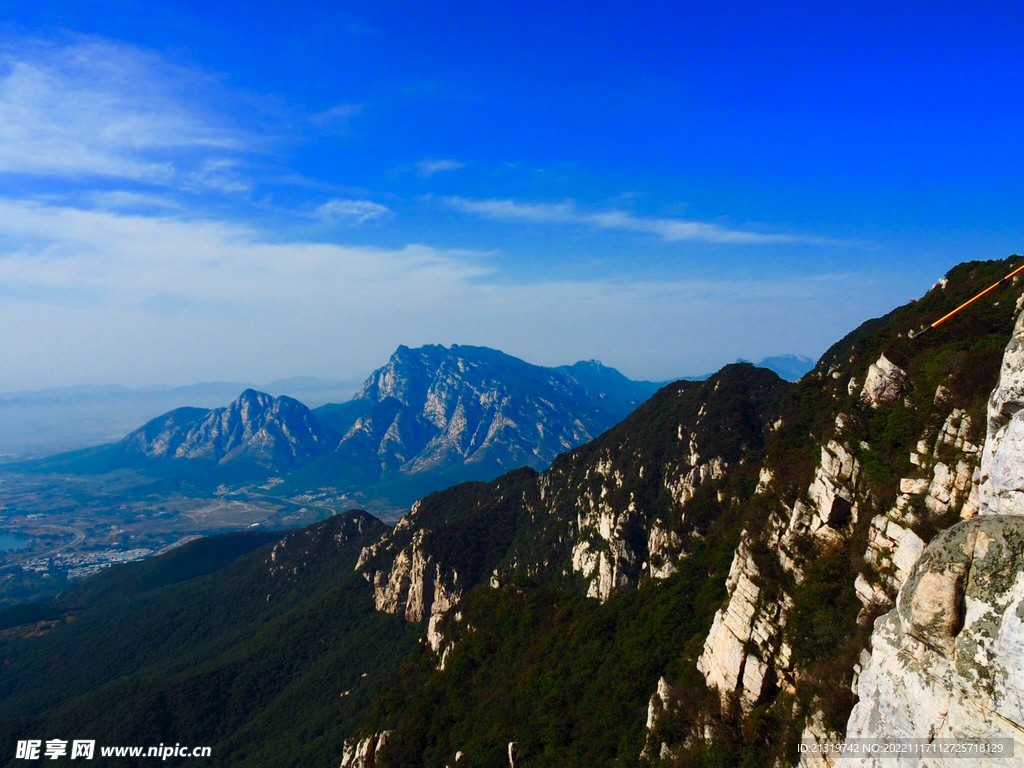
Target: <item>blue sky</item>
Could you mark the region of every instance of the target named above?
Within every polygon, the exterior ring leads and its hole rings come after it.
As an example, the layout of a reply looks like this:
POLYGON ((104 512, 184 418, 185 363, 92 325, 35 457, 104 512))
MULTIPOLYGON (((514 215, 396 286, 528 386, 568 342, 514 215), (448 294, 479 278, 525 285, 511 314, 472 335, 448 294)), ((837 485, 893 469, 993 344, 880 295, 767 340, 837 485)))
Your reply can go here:
POLYGON ((222 379, 256 381, 301 374, 347 379, 378 366, 399 343, 484 343, 544 365, 597 357, 633 376, 656 379, 709 370, 731 360, 789 352, 816 355, 860 322, 920 294, 957 262, 1021 252, 1021 7, 1016 4, 904 4, 318 3, 62 2, 4 3, 0 33, 0 324, 0 390, 101 381, 140 384, 222 379))

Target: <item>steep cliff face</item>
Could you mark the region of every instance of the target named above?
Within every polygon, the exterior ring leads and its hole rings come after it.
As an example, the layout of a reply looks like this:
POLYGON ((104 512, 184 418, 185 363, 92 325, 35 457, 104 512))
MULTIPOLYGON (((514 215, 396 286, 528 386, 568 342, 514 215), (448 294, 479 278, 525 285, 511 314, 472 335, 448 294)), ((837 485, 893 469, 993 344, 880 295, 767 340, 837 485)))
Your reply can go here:
POLYGON ((209 411, 198 409, 179 409, 150 422, 124 439, 120 447, 125 451, 156 459, 199 459, 217 463, 244 462, 286 470, 306 463, 330 449, 329 437, 306 407, 292 398, 272 396, 249 389, 229 406, 209 411))
POLYGON ((391 733, 390 731, 383 731, 363 738, 347 741, 345 745, 340 768, 377 768, 379 758, 383 752, 391 733))
MULTIPOLYGON (((988 402, 988 427, 981 464, 976 474, 981 483, 978 503, 967 508, 964 517, 979 516, 949 528, 924 549, 919 542, 913 551, 923 551, 902 581, 895 608, 876 622, 871 638, 871 653, 857 682, 860 700, 850 715, 846 738, 1012 738, 1017 756, 1024 750, 1024 681, 1017 680, 1024 665, 1024 498, 1021 478, 1024 468, 1018 421, 1024 402, 1024 312, 1020 315, 1003 358, 999 381, 988 402)), ((977 456, 976 446, 959 444, 959 430, 945 429, 946 443, 977 456)), ((947 488, 950 494, 967 490, 966 465, 947 488)), ((1006 759, 974 758, 976 765, 1005 765, 1006 759)), ((930 487, 949 475, 948 469, 936 473, 930 487)), ((942 761, 925 757, 918 764, 931 766, 942 761)), ((861 765, 882 765, 879 759, 864 759, 861 765)), ((912 490, 923 491, 924 482, 912 490)))
POLYGON ((786 619, 792 608, 792 600, 784 593, 774 599, 763 599, 760 574, 744 538, 736 552, 726 585, 729 600, 727 605, 716 613, 714 623, 704 645, 703 652, 697 662, 697 668, 704 676, 708 686, 726 695, 737 691, 744 708, 749 710, 759 703, 779 671, 788 670, 791 651, 782 636, 786 619))
MULTIPOLYGON (((785 719, 803 717, 805 741, 842 740, 843 712, 864 688, 860 672, 867 660, 867 629, 873 617, 890 608, 935 532, 978 512, 982 433, 978 427, 981 405, 993 382, 992 347, 1007 335, 1009 311, 1004 296, 985 307, 985 323, 955 330, 948 339, 933 339, 931 346, 911 346, 902 340, 909 318, 897 314, 862 329, 827 353, 813 374, 823 414, 835 414, 831 425, 822 418, 809 431, 823 444, 809 484, 793 498, 777 486, 783 465, 770 456, 757 491, 775 497, 779 506, 756 531, 748 530, 736 552, 727 586, 727 602, 718 612, 697 665, 709 686, 721 694, 723 708, 735 699, 744 713, 765 705, 785 719), (821 661, 828 645, 816 640, 823 634, 833 645, 833 671, 821 661), (850 585, 860 605, 855 622, 850 607, 850 585), (814 607, 812 600, 831 600, 836 608, 814 607), (821 578, 839 579, 842 589, 830 588, 821 578)), ((1004 426, 1015 409, 995 394, 990 411, 1005 414, 991 419, 1004 426)), ((921 304, 950 299, 945 283, 936 287, 921 304)), ((956 278, 984 284, 981 274, 962 268, 956 278)), ((804 756, 803 765, 830 765, 830 760, 804 756)))
POLYGON ((699 385, 681 382, 663 389, 622 426, 558 462, 540 477, 540 509, 530 518, 538 531, 518 542, 506 571, 529 564, 533 572, 552 571, 581 580, 588 596, 604 600, 616 591, 634 588, 645 578, 665 579, 676 572, 678 562, 705 532, 719 505, 731 503, 724 490, 715 487, 728 471, 750 468, 755 463, 777 419, 778 404, 791 386, 770 371, 743 364, 728 366, 699 385), (554 542, 551 553, 533 551, 536 538, 554 542))
MULTIPOLYGON (((450 609, 473 587, 489 581, 498 563, 506 557, 517 526, 525 513, 537 499, 537 475, 532 470, 523 469, 506 475, 491 483, 468 483, 427 497, 416 504, 411 512, 377 542, 362 551, 355 567, 372 586, 374 605, 378 611, 401 615, 411 622, 430 620, 430 637, 435 638, 434 630, 439 617, 450 609)), ((440 641, 432 638, 430 644, 437 652, 440 641)))
POLYGON ((981 504, 983 514, 1024 514, 1024 312, 1017 319, 1013 338, 1007 347, 1001 367, 999 384, 992 394, 988 408, 988 430, 981 470, 981 504))

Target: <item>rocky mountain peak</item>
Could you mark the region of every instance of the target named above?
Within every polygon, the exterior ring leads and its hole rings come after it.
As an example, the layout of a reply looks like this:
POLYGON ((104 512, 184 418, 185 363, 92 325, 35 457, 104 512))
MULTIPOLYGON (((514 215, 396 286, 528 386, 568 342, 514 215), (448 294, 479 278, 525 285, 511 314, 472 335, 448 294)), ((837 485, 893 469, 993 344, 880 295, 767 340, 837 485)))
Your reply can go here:
POLYGON ((543 468, 557 455, 591 439, 622 419, 658 387, 647 382, 632 382, 616 370, 592 361, 555 369, 538 366, 491 348, 454 344, 449 347, 434 344, 416 348, 400 346, 385 365, 372 374, 351 403, 317 409, 317 416, 340 437, 335 450, 360 467, 361 477, 372 480, 390 472, 424 479, 441 472, 454 479, 487 479, 520 465, 543 468))
POLYGON ((121 444, 122 449, 151 458, 172 459, 203 459, 217 463, 243 461, 267 467, 288 468, 308 461, 329 449, 330 441, 308 408, 293 398, 273 396, 247 388, 236 400, 226 407, 207 411, 199 409, 179 409, 153 420, 126 437, 121 444))

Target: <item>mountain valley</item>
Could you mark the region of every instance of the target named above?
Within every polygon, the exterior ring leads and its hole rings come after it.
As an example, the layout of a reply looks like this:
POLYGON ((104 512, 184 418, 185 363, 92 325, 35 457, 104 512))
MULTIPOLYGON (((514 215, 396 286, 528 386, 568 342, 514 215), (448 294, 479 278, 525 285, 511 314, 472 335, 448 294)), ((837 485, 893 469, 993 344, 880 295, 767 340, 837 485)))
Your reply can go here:
POLYGON ((369 508, 384 519, 397 520, 418 497, 464 480, 489 480, 521 464, 542 469, 558 454, 596 436, 619 421, 659 387, 656 383, 631 381, 617 371, 592 360, 555 368, 535 366, 501 352, 481 347, 433 345, 415 349, 400 346, 386 365, 373 373, 352 400, 310 409, 295 399, 246 389, 232 404, 218 408, 179 407, 152 420, 115 443, 0 467, 0 512, 6 530, 30 538, 29 547, 0 556, 0 605, 54 595, 74 580, 121 561, 144 558, 194 536, 253 527, 286 528, 307 524, 353 506, 369 508))

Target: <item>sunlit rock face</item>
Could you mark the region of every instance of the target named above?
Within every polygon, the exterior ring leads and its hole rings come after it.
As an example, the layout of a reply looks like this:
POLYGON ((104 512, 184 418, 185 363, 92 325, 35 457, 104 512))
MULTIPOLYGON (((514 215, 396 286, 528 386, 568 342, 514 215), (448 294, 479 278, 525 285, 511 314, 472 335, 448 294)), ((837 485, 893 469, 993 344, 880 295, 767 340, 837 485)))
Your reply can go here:
POLYGON ((155 419, 129 435, 122 441, 121 446, 125 451, 156 459, 196 459, 219 463, 243 461, 284 470, 300 466, 331 449, 328 435, 308 408, 290 397, 274 397, 248 388, 229 406, 208 411, 189 408, 176 410, 155 419))
POLYGON ((697 665, 709 685, 724 695, 739 690, 743 704, 750 708, 758 703, 765 688, 772 682, 773 662, 784 668, 788 662, 789 650, 780 646, 788 607, 786 596, 777 601, 762 601, 758 569, 743 541, 735 554, 726 586, 729 596, 728 605, 717 612, 697 665))
MULTIPOLYGON (((977 516, 946 530, 929 543, 906 577, 893 610, 877 620, 871 638, 871 657, 857 680, 860 699, 849 719, 846 738, 1014 738, 1017 757, 1024 754, 1024 633, 1024 418, 1024 314, 1020 316, 1004 355, 999 381, 989 400, 987 433, 979 471, 981 489, 972 491, 965 466, 952 469, 937 463, 930 482, 905 485, 908 493, 926 493, 935 505, 962 494, 977 498, 977 516)), ((947 422, 940 437, 972 455, 979 453, 947 422)), ((1007 765, 1007 760, 982 756, 972 760, 974 765, 1007 765)), ((945 762, 924 756, 913 764, 938 765, 945 762)), ((874 757, 850 764, 884 765, 874 757)))
MULTIPOLYGON (((872 636, 871 658, 858 680, 860 698, 848 722, 847 738, 1014 738, 1016 755, 1024 754, 1024 599, 1024 517, 985 515, 961 523, 939 535, 925 551, 900 592, 896 609, 877 621, 872 636)), ((971 765, 1008 765, 1007 760, 978 758, 971 765)), ((850 765, 885 765, 884 760, 862 760, 850 765)), ((944 765, 945 761, 925 758, 918 765, 944 765)))
POLYGON ((903 391, 907 376, 906 372, 891 361, 883 354, 869 367, 861 394, 861 399, 872 407, 877 407, 886 403, 892 402, 900 397, 903 391))
POLYGON ((988 431, 982 464, 980 497, 982 514, 1024 514, 1024 312, 1018 317, 1013 337, 1005 352, 1000 373, 999 385, 993 392, 988 405, 988 431))
POLYGON ((384 730, 361 739, 349 739, 345 744, 340 768, 377 768, 380 764, 381 755, 393 731, 384 730))
POLYGON ((430 555, 423 550, 423 538, 430 532, 420 530, 414 535, 411 543, 394 557, 389 571, 376 571, 373 575, 374 598, 377 610, 389 613, 402 613, 408 621, 417 622, 445 612, 457 602, 462 593, 458 583, 459 578, 457 569, 445 569, 430 555))
POLYGON ((350 405, 319 408, 316 413, 340 435, 335 451, 363 462, 367 472, 395 471, 416 474, 464 464, 509 469, 525 465, 541 468, 550 463, 555 456, 589 440, 622 419, 658 387, 648 382, 634 382, 593 360, 553 369, 534 365, 485 347, 428 345, 418 348, 399 347, 385 366, 372 373, 350 405))

